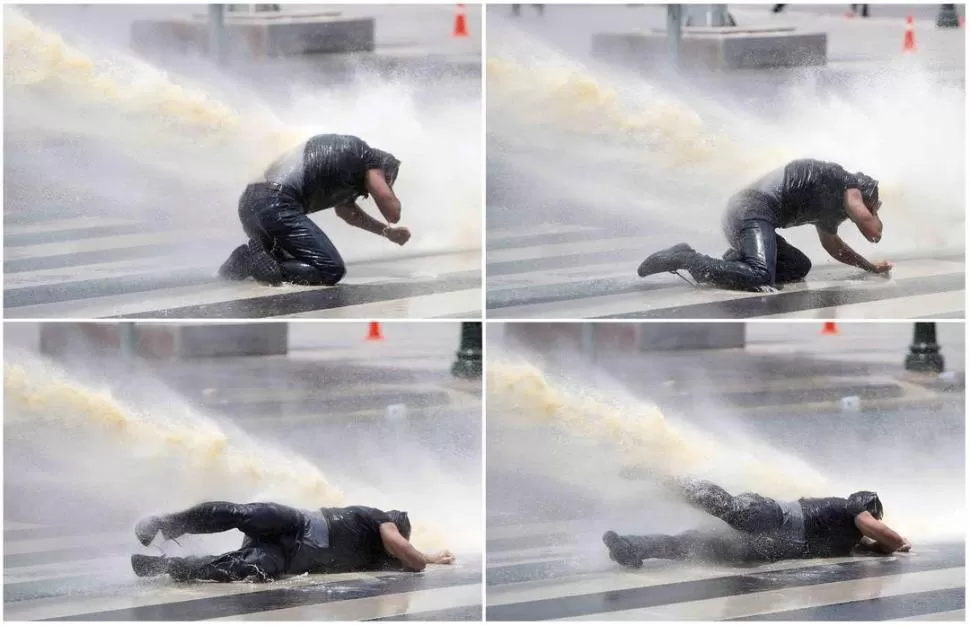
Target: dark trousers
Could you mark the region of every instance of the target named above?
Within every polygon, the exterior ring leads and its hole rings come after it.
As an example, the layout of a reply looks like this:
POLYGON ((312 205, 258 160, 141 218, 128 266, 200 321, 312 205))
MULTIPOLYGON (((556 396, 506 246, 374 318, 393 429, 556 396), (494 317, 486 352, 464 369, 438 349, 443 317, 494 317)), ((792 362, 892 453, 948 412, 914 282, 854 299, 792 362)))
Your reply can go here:
POLYGON ((239 218, 248 237, 259 242, 278 262, 284 280, 292 283, 310 285, 336 285, 346 273, 345 264, 336 248, 327 236, 305 213, 300 199, 282 186, 266 183, 248 185, 239 202, 239 218))
POLYGON ((237 504, 228 502, 206 502, 177 513, 162 517, 165 536, 176 537, 186 534, 207 534, 239 529, 246 537, 240 549, 216 556, 172 557, 168 559, 167 570, 173 579, 183 581, 191 580, 225 582, 248 580, 266 581, 278 578, 286 573, 288 557, 302 533, 305 521, 304 514, 296 509, 272 503, 237 504))
POLYGON ((635 549, 640 559, 654 558, 680 560, 696 559, 738 564, 765 562, 804 557, 804 544, 784 537, 782 533, 783 515, 781 508, 774 500, 750 493, 734 496, 715 484, 705 481, 694 481, 685 487, 685 496, 689 502, 728 524, 733 529, 729 532, 705 533, 698 531, 690 531, 677 535, 624 536, 635 549))
POLYGON ((748 219, 741 222, 738 227, 725 231, 732 248, 720 259, 698 254, 687 269, 695 279, 721 288, 756 291, 764 287, 803 279, 811 269, 811 262, 807 256, 776 233, 774 226, 768 220, 748 219))

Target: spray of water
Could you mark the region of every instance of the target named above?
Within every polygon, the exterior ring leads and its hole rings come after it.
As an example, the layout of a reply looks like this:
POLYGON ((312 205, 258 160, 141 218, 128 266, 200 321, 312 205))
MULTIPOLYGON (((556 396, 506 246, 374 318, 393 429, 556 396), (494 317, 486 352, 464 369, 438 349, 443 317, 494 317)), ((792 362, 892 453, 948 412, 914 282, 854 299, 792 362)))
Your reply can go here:
MULTIPOLYGON (((744 106, 712 84, 686 85, 663 78, 626 75, 614 69, 580 62, 510 27, 489 30, 491 58, 487 61, 489 158, 528 183, 516 188, 516 201, 524 205, 557 207, 550 219, 568 219, 568 207, 576 207, 586 220, 621 215, 627 222, 639 220, 654 233, 658 224, 676 236, 688 235, 720 251, 719 217, 729 195, 788 160, 808 156, 842 163, 850 171, 865 171, 880 180, 887 236, 879 246, 879 253, 930 253, 963 249, 965 158, 963 139, 965 98, 962 85, 946 84, 913 59, 902 59, 852 80, 838 93, 819 90, 819 75, 810 70, 790 75, 787 84, 765 90, 766 113, 744 106)), ((845 227, 847 239, 866 253, 869 244, 845 227)), ((795 241, 811 242, 812 234, 794 230, 795 241)), ((808 252, 819 254, 817 242, 808 252)))
MULTIPOLYGON (((253 437, 233 425, 211 418, 171 394, 152 403, 130 403, 107 389, 81 384, 46 362, 26 356, 4 366, 5 441, 34 459, 37 471, 74 492, 86 494, 90 516, 106 505, 117 504, 122 512, 133 511, 140 515, 183 508, 204 500, 272 501, 303 508, 360 504, 389 508, 407 508, 412 516, 414 544, 423 549, 465 549, 467 554, 478 550, 464 525, 455 523, 455 534, 443 529, 454 521, 440 515, 440 508, 422 506, 431 499, 425 491, 400 492, 358 483, 345 491, 333 485, 320 468, 307 459, 263 439, 253 437)), ((8 479, 26 468, 7 468, 8 479)))
MULTIPOLYGON (((915 541, 962 538, 964 523, 962 456, 949 449, 944 460, 919 449, 901 433, 859 432, 856 438, 840 436, 836 442, 819 433, 811 440, 813 462, 763 441, 748 427, 736 423, 726 411, 718 411, 719 431, 697 425, 688 418, 666 416, 659 408, 626 392, 621 384, 607 382, 602 374, 572 364, 570 376, 549 373, 550 365, 536 366, 537 358, 507 351, 489 354, 487 383, 490 430, 504 435, 491 437, 489 445, 503 448, 502 463, 514 463, 520 470, 569 483, 629 511, 637 518, 636 533, 665 522, 643 514, 647 505, 655 518, 663 508, 673 517, 679 514, 664 503, 670 495, 656 488, 670 478, 694 477, 714 481, 734 493, 753 491, 776 499, 795 499, 806 496, 846 495, 861 488, 879 491, 887 507, 886 521, 915 541), (619 476, 631 469, 647 481, 633 488, 619 476), (636 500, 630 507, 631 492, 636 500)), ((704 523, 701 518, 673 523, 704 523)))
MULTIPOLYGON (((106 207, 123 207, 126 216, 157 222, 161 212, 175 227, 220 227, 230 234, 240 231, 234 208, 244 185, 258 179, 268 164, 284 151, 317 132, 356 134, 372 145, 394 153, 403 163, 397 191, 404 205, 403 223, 411 227, 414 236, 406 251, 427 252, 481 248, 480 101, 471 95, 446 97, 430 106, 419 97, 426 88, 418 80, 389 80, 361 72, 353 82, 319 88, 289 67, 286 93, 273 93, 273 102, 240 86, 216 89, 232 80, 201 61, 195 78, 182 62, 177 78, 124 51, 43 28, 16 9, 5 7, 5 130, 16 142, 18 179, 40 177, 26 210, 84 190, 98 199, 84 209, 93 217, 106 207), (67 144, 71 150, 49 150, 46 146, 67 144)), ((333 215, 326 214, 314 217, 336 237, 348 260, 402 254, 396 248, 340 223, 333 215)))

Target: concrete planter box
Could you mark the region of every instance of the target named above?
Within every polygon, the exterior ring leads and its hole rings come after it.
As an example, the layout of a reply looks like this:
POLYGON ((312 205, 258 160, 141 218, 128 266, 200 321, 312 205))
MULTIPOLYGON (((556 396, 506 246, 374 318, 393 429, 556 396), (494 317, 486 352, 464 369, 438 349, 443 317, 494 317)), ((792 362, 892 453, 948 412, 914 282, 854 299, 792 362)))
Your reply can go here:
MULTIPOLYGON (((375 50, 375 20, 371 18, 342 18, 331 14, 315 15, 278 15, 252 14, 243 16, 227 14, 225 21, 225 33, 227 53, 230 58, 254 58, 296 56, 307 54, 369 52, 375 50)), ((192 20, 140 20, 133 23, 131 30, 131 45, 136 52, 149 56, 153 53, 174 52, 185 54, 208 54, 209 30, 207 20, 200 17, 192 20)))
MULTIPOLYGON (((709 71, 826 65, 827 57, 827 35, 823 33, 800 33, 784 28, 760 29, 727 28, 682 29, 681 62, 684 69, 709 71)), ((642 33, 607 33, 593 35, 592 54, 595 59, 630 69, 645 70, 664 65, 667 61, 667 36, 665 31, 656 30, 642 33)))
POLYGON ((666 322, 662 323, 620 323, 576 324, 513 323, 504 326, 504 337, 539 352, 553 352, 561 350, 581 352, 591 349, 599 353, 616 353, 641 351, 719 349, 743 348, 745 344, 745 323, 676 323, 666 322), (590 331, 584 336, 584 326, 592 327, 590 331))
MULTIPOLYGON (((282 323, 238 324, 146 324, 133 324, 134 353, 141 357, 153 359, 198 358, 237 356, 283 355, 288 351, 288 326, 282 323)), ((116 355, 122 353, 125 339, 126 325, 122 323, 49 323, 40 327, 40 348, 42 353, 52 356, 69 356, 72 352, 84 350, 101 355, 116 355)))

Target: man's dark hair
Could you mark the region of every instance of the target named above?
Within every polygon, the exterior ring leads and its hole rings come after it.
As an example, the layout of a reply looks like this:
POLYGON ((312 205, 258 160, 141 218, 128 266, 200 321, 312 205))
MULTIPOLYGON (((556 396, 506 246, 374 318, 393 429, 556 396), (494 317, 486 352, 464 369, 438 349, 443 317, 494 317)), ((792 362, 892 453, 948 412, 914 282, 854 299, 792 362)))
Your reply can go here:
POLYGON ((861 491, 851 494, 848 498, 849 504, 859 506, 870 513, 876 520, 881 520, 883 516, 883 506, 877 493, 869 491, 861 491))
POLYGON ((871 177, 861 172, 857 172, 855 175, 859 188, 861 194, 862 194, 865 205, 872 211, 879 201, 879 182, 871 177))
POLYGON ((410 540, 411 530, 411 524, 409 520, 407 512, 392 510, 387 512, 387 514, 398 529, 401 535, 406 539, 410 540))
POLYGON ((393 187, 398 175, 401 162, 391 154, 372 147, 372 151, 380 164, 380 168, 384 173, 386 181, 389 187, 393 187))

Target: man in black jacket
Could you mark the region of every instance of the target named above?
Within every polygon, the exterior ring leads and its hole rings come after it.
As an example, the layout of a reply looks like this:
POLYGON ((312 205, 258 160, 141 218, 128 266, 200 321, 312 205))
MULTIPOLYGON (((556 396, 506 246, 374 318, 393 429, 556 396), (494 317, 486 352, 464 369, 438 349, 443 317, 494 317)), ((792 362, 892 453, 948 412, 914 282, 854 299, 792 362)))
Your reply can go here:
POLYGON ((131 561, 134 572, 141 577, 167 574, 179 581, 234 582, 244 580, 263 582, 305 573, 332 573, 384 569, 423 570, 427 564, 451 564, 455 558, 448 550, 427 556, 410 544, 411 525, 406 512, 359 506, 302 510, 273 503, 238 504, 227 502, 206 502, 177 513, 145 518, 135 526, 136 538, 147 547, 160 532, 164 539, 174 539, 186 534, 218 533, 236 529, 246 535, 242 545, 238 550, 215 556, 176 557, 133 555, 131 561))
POLYGON ((878 243, 882 237, 883 225, 877 214, 880 208, 878 181, 860 172, 852 175, 838 164, 802 158, 769 173, 731 198, 722 221, 722 229, 731 247, 720 260, 698 253, 685 242, 648 256, 639 266, 638 273, 641 277, 664 272, 688 271, 696 281, 722 288, 755 291, 771 291, 776 284, 802 280, 812 267, 808 257, 777 234, 775 230, 805 225, 814 225, 823 248, 837 261, 877 274, 887 275, 894 266, 886 261, 870 262, 847 245, 837 234, 839 224, 850 219, 869 242, 878 243))
POLYGON ((403 246, 411 237, 408 228, 391 226, 400 220, 401 204, 392 190, 401 164, 393 155, 371 147, 360 138, 346 135, 325 134, 314 136, 276 161, 265 171, 264 180, 248 186, 239 201, 238 214, 249 242, 236 248, 219 270, 219 276, 229 280, 243 280, 252 277, 261 282, 275 285, 285 282, 308 285, 335 285, 343 278, 346 268, 338 251, 326 234, 307 215, 331 208, 347 223, 403 246), (369 196, 373 198, 387 224, 370 216, 355 201, 369 196))
POLYGON ((782 502, 751 493, 734 496, 715 484, 705 481, 690 481, 679 485, 688 502, 727 523, 734 532, 712 534, 695 531, 674 535, 621 536, 610 530, 602 537, 612 560, 626 567, 639 568, 645 558, 680 560, 696 559, 737 564, 767 562, 788 559, 839 557, 859 552, 887 554, 910 551, 910 543, 881 521, 884 511, 877 493, 865 491, 855 492, 847 498, 802 498, 796 501, 782 502))

